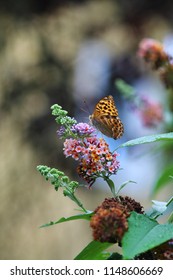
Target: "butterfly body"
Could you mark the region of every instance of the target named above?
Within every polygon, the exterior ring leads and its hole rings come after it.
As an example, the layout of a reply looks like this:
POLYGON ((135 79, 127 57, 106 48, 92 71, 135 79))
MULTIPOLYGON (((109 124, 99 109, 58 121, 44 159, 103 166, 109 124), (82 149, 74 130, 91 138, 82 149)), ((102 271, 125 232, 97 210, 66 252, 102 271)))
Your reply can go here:
POLYGON ((99 101, 95 107, 93 114, 90 117, 91 123, 100 131, 105 135, 109 137, 111 137, 115 139, 119 138, 123 135, 124 129, 123 125, 118 115, 118 111, 115 105, 114 98, 110 95, 108 96, 103 98, 99 101))

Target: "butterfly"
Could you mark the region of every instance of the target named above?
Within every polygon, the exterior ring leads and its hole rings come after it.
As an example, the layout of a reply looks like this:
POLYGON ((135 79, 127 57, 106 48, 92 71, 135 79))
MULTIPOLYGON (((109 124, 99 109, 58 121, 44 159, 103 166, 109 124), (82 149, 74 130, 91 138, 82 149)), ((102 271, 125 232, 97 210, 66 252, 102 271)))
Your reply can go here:
POLYGON ((112 138, 116 139, 121 137, 122 136, 124 131, 124 127, 119 117, 118 116, 118 111, 115 104, 113 97, 110 94, 109 96, 102 98, 96 105, 93 114, 89 117, 92 124, 94 126, 101 132, 105 135, 112 138))

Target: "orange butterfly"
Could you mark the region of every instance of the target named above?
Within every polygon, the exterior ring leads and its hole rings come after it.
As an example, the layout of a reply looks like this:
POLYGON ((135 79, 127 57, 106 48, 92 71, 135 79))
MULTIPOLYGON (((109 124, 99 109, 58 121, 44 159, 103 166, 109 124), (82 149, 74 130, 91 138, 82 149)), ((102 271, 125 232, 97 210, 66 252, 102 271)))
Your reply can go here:
POLYGON ((119 117, 118 116, 118 111, 115 104, 113 97, 110 95, 108 96, 103 98, 99 101, 95 107, 93 114, 90 116, 90 120, 93 125, 94 126, 101 132, 107 136, 115 139, 119 138, 123 135, 124 129, 124 127, 119 117))

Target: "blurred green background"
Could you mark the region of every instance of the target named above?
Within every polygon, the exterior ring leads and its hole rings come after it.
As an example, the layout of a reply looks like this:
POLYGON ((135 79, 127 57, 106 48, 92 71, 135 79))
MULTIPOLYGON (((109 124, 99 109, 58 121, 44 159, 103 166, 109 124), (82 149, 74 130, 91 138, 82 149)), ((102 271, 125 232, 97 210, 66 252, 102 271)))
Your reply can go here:
MULTIPOLYGON (((43 164, 53 166, 67 173, 72 179, 76 179, 74 162, 69 159, 65 160, 62 151, 62 143, 56 136, 57 125, 51 115, 50 106, 55 103, 59 104, 72 115, 80 113, 83 96, 77 100, 78 96, 75 92, 75 75, 77 58, 82 44, 90 40, 97 40, 108 47, 111 59, 109 82, 108 88, 113 91, 114 78, 119 77, 129 82, 138 78, 141 74, 136 57, 136 51, 140 40, 144 37, 150 37, 160 40, 173 31, 173 1, 128 1, 124 0, 90 1, 68 1, 44 0, 40 1, 26 0, 1 0, 0 5, 0 158, 0 188, 0 259, 73 259, 91 239, 91 233, 88 222, 75 221, 40 230, 39 226, 51 220, 57 220, 61 217, 75 214, 75 205, 63 196, 60 190, 57 194, 36 170, 36 165, 43 164)), ((93 187, 93 190, 81 189, 78 193, 86 208, 93 210, 104 198, 111 194, 93 187)), ((88 95, 88 107, 98 99, 97 94, 93 97, 88 95)), ((89 112, 82 121, 88 121, 89 112)))

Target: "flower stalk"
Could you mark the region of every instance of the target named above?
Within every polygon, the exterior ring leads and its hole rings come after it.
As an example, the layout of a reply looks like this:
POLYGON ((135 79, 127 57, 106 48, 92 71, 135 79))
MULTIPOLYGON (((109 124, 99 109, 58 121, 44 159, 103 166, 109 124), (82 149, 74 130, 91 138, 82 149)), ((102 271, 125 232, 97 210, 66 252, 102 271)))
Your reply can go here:
POLYGON ((63 194, 68 197, 73 201, 86 213, 87 213, 87 211, 84 207, 80 200, 75 196, 75 192, 78 187, 79 187, 79 183, 75 181, 70 181, 69 177, 64 174, 65 173, 54 168, 46 167, 48 166, 39 165, 38 167, 37 165, 37 170, 44 176, 46 180, 50 180, 51 183, 54 187, 57 192, 60 187, 63 188, 63 194))

